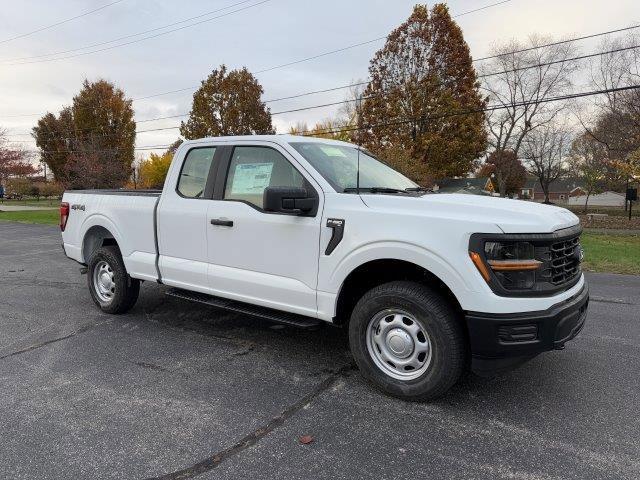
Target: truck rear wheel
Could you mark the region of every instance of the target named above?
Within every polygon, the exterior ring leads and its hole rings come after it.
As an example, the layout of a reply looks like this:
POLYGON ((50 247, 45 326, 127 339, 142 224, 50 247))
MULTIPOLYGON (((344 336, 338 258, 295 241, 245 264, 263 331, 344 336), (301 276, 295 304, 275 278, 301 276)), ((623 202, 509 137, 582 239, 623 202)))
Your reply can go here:
POLYGON ((102 311, 112 314, 119 314, 127 312, 135 305, 139 295, 140 281, 132 278, 128 275, 120 252, 117 246, 108 245, 98 248, 91 257, 88 264, 87 280, 92 299, 102 311))
POLYGON ((433 399, 442 395, 456 383, 464 369, 466 352, 463 332, 455 311, 443 297, 429 287, 414 282, 398 281, 381 285, 372 289, 361 298, 353 310, 349 326, 349 340, 352 353, 363 377, 388 394, 407 400, 422 401, 433 399))

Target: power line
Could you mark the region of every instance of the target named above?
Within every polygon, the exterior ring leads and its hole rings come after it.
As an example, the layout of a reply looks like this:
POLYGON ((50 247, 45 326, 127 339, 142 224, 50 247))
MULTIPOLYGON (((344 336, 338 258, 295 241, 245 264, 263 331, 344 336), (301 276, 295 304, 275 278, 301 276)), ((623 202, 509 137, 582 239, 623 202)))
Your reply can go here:
POLYGON ((272 99, 267 100, 263 103, 273 103, 285 100, 295 99, 315 94, 331 92, 335 91, 354 87, 367 85, 370 82, 366 81, 363 81, 342 86, 319 90, 312 91, 294 95, 272 99))
MULTIPOLYGON (((513 69, 479 75, 478 78, 485 78, 493 76, 512 73, 534 68, 539 68, 556 64, 570 62, 633 49, 640 48, 640 44, 635 46, 626 47, 600 52, 559 60, 529 65, 513 69)), ((372 99, 377 97, 386 96, 384 92, 378 94, 328 103, 303 107, 282 111, 272 112, 270 116, 275 116, 284 114, 323 108, 372 99)), ((144 123, 154 121, 185 117, 189 115, 188 113, 174 115, 154 118, 137 121, 135 123, 144 123)), ((143 133, 172 130, 176 130, 180 128, 179 124, 178 126, 163 127, 136 131, 136 133, 143 133)), ((31 135, 30 133, 17 133, 12 136, 22 136, 31 135)), ((79 131, 80 133, 93 131, 95 129, 87 129, 79 131)), ((104 134, 101 136, 113 136, 113 134, 104 134)), ((351 84, 355 86, 360 84, 351 84)))
MULTIPOLYGON (((515 50, 496 55, 483 57, 471 60, 473 63, 501 57, 509 55, 513 55, 530 51, 593 38, 640 28, 640 24, 628 27, 616 29, 560 41, 553 42, 533 47, 515 50)), ((340 49, 322 53, 317 55, 277 66, 267 68, 255 73, 261 73, 308 61, 339 52, 384 39, 385 37, 378 37, 378 38, 340 49)), ((133 101, 137 101, 177 93, 195 90, 200 86, 192 86, 179 89, 163 92, 141 97, 133 98, 133 101)), ((357 83, 335 89, 346 88, 359 85, 357 83)), ((496 5, 490 5, 483 8, 488 8, 496 5)), ((323 91, 319 91, 316 93, 323 93, 323 91)), ((462 15, 471 12, 466 12, 460 15, 462 15)), ((297 96, 292 97, 297 99, 297 96)), ((311 92, 310 94, 317 92, 311 92)), ((282 99, 288 99, 287 97, 282 99)))
POLYGON ((299 135, 307 136, 349 132, 389 126, 394 126, 408 123, 421 122, 429 120, 440 119, 463 115, 467 115, 490 112, 510 108, 556 102, 604 94, 640 89, 640 85, 633 85, 629 86, 621 87, 585 92, 582 92, 543 99, 494 105, 478 109, 455 112, 441 115, 409 118, 391 122, 386 122, 360 127, 351 127, 336 129, 330 129, 317 131, 309 130, 299 133, 299 135))
MULTIPOLYGON (((615 29, 565 40, 550 43, 533 47, 506 52, 502 54, 478 58, 472 60, 474 63, 504 56, 517 54, 567 43, 579 41, 632 30, 640 28, 640 24, 628 27, 615 29)), ((270 103, 284 100, 293 99, 320 93, 324 93, 364 85, 369 82, 359 82, 338 87, 308 92, 299 94, 265 101, 265 103, 270 103)), ((199 86, 195 86, 163 92, 146 96, 133 98, 132 101, 137 101, 197 89, 199 86)), ((39 116, 42 114, 23 114, 6 116, 3 118, 16 118, 30 116, 39 116)), ((461 13, 457 16, 465 15, 481 9, 485 9, 498 5, 505 2, 501 2, 497 4, 488 5, 479 9, 461 13)), ((181 114, 165 118, 179 118, 187 115, 181 114)), ((154 119, 140 120, 139 123, 151 121, 154 119)), ((308 61, 311 57, 292 63, 298 63, 302 61, 308 61)), ((234 4, 225 8, 229 8, 239 4, 234 4)), ((265 70, 271 70, 275 67, 271 67, 265 70)), ((376 40, 387 37, 381 37, 376 40)), ((312 58, 319 58, 317 56, 312 58)))
POLYGON ((154 32, 192 21, 193 20, 200 18, 247 3, 249 3, 253 0, 245 0, 189 18, 183 20, 140 32, 123 36, 107 41, 92 44, 68 50, 32 56, 11 58, 9 59, 0 60, 0 63, 15 62, 53 56, 62 55, 88 49, 110 44, 120 41, 154 32))
MULTIPOLYGON (((489 57, 484 57, 472 60, 474 62, 486 60, 512 54, 523 53, 529 51, 571 42, 583 40, 639 28, 640 25, 633 26, 606 31, 565 40, 513 51, 489 57)), ((343 86, 326 89, 307 92, 296 95, 268 100, 265 103, 275 102, 288 99, 299 98, 310 95, 349 88, 366 84, 368 82, 360 82, 343 86)), ((132 99, 135 101, 191 90, 199 87, 190 87, 186 88, 163 92, 143 97, 139 97, 132 99)), ((459 14, 453 17, 457 17, 502 4, 507 2, 503 1, 459 14)), ((142 123, 161 119, 178 118, 189 115, 187 114, 176 115, 151 119, 140 120, 138 123, 142 123)), ((4 118, 14 118, 24 116, 37 116, 40 114, 25 114, 19 115, 8 116, 4 118)), ((288 64, 299 63, 302 61, 307 61, 312 58, 318 58, 318 56, 314 56, 294 62, 288 64)), ((598 56, 606 53, 606 52, 589 55, 592 56, 598 56)), ((268 69, 264 69, 263 71, 271 70, 278 67, 271 67, 268 69)), ((578 57, 581 58, 587 58, 590 56, 578 57)), ((17 135, 30 135, 28 134, 14 134, 17 135)), ((311 107, 315 109, 320 107, 311 107)), ((492 75, 488 73, 486 76, 492 75)), ((325 52, 328 54, 332 52, 325 52)))
MULTIPOLYGON (((640 48, 640 44, 635 46, 624 47, 603 52, 599 52, 575 57, 530 65, 512 69, 478 75, 478 78, 487 78, 493 76, 502 75, 535 68, 539 68, 553 65, 561 63, 566 63, 594 57, 609 54, 640 48)), ((297 112, 334 106, 366 100, 384 95, 384 93, 374 95, 322 104, 281 111, 272 112, 271 116, 297 112)), ((190 113, 184 113, 169 116, 159 117, 135 121, 141 123, 170 119, 187 117, 190 113)), ((358 86, 369 82, 359 82, 350 86, 358 86)), ((164 129, 176 129, 180 126, 174 127, 167 127, 164 129)), ((304 96, 304 93, 297 96, 304 96)), ((337 87, 338 89, 344 87, 337 87)))
POLYGON ((114 5, 120 3, 125 0, 118 0, 113 2, 94 9, 75 16, 37 29, 26 33, 20 34, 16 36, 0 41, 0 45, 6 43, 22 38, 47 30, 55 27, 72 21, 82 17, 87 16, 94 13, 114 5))
MULTIPOLYGON (((338 49, 326 52, 299 60, 282 64, 256 71, 256 74, 264 73, 313 60, 330 55, 343 52, 347 50, 377 42, 381 40, 386 39, 388 35, 387 35, 338 49)), ((452 16, 452 18, 456 18, 500 5, 507 3, 513 0, 506 0, 495 3, 471 10, 452 16)))
MULTIPOLYGON (((343 52, 351 49, 370 44, 386 39, 388 35, 383 36, 337 49, 325 52, 301 59, 278 65, 259 70, 253 73, 258 74, 267 72, 306 62, 334 54, 343 52)), ((196 89, 200 86, 192 86, 165 92, 162 92, 146 96, 134 98, 134 101, 147 99, 196 89)), ((498 6, 512 1, 514 0, 504 0, 499 2, 494 3, 481 7, 460 13, 452 16, 452 18, 458 18, 466 15, 498 6)))
MULTIPOLYGON (((562 63, 566 63, 581 60, 598 56, 620 52, 640 48, 640 44, 635 46, 625 47, 607 51, 594 53, 566 59, 540 63, 502 71, 483 74, 477 76, 477 78, 486 78, 499 75, 507 74, 530 69, 544 67, 562 63)), ((270 113, 273 116, 321 108, 366 100, 380 96, 384 96, 384 93, 375 95, 353 99, 349 99, 328 103, 275 112, 270 113)), ((189 113, 182 114, 136 121, 140 123, 175 118, 186 117, 189 113)), ((360 82, 362 83, 352 84, 351 86, 361 85, 369 82, 360 82)), ((443 83, 439 83, 437 86, 443 83)))
MULTIPOLYGON (((344 133, 405 124, 453 117, 457 116, 477 114, 517 107, 536 105, 587 97, 592 96, 640 89, 640 85, 631 85, 629 86, 574 93, 543 99, 493 105, 477 109, 465 110, 438 115, 416 117, 410 118, 406 117, 398 120, 359 127, 358 126, 333 129, 315 130, 308 130, 298 133, 298 135, 305 136, 323 135, 327 134, 344 133)), ((167 148, 170 144, 164 146, 160 145, 152 146, 138 147, 133 150, 150 150, 154 149, 167 148)), ((100 150, 73 151, 63 150, 62 153, 93 153, 100 152, 100 150)), ((138 133, 171 129, 169 128, 163 128, 135 132, 138 133)), ((45 153, 55 153, 56 151, 45 151, 45 153)), ((103 151, 113 151, 112 150, 101 150, 103 151)))
MULTIPOLYGON (((90 150, 55 150, 51 151, 31 150, 23 150, 23 152, 28 153, 42 153, 46 154, 61 153, 69 153, 67 154, 76 153, 86 154, 91 153, 108 153, 120 150, 123 150, 123 148, 118 147, 114 147, 110 149, 90 150)), ((171 146, 171 144, 159 144, 157 145, 153 145, 137 147, 134 147, 133 151, 141 151, 161 149, 167 148, 171 146)))
MULTIPOLYGON (((273 0, 261 0, 259 2, 210 18, 172 29, 152 35, 107 47, 85 52, 78 53, 62 57, 29 61, 12 63, 4 63, 3 66, 11 66, 50 62, 55 61, 68 59, 92 54, 110 50, 140 42, 178 31, 221 18, 252 8, 271 1, 273 0)), ((247 3, 248 0, 235 4, 237 5, 247 3)), ((231 8, 231 6, 218 10, 219 11, 231 8)), ((134 34, 127 37, 137 36, 141 34, 134 34)), ((113 43, 113 41, 105 42, 103 44, 113 43)))
POLYGON ((513 51, 503 53, 479 58, 472 61, 477 62, 484 61, 520 53, 524 53, 535 50, 584 40, 627 31, 639 28, 640 25, 633 25, 633 26, 587 35, 570 39, 562 40, 538 46, 535 46, 513 51))

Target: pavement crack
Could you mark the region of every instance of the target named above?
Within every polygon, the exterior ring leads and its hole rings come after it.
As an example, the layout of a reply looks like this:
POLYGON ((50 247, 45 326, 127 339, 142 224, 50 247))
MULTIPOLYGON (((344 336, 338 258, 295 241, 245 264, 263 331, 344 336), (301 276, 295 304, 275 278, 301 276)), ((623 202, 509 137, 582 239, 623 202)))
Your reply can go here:
POLYGON ((91 324, 80 328, 66 335, 38 343, 2 356, 0 356, 0 360, 15 356, 35 350, 49 345, 55 343, 68 339, 111 321, 108 321, 102 322, 95 324, 91 324))
POLYGON ((237 357, 238 356, 243 356, 247 355, 253 351, 254 351, 256 347, 255 345, 252 345, 247 348, 243 350, 237 352, 231 353, 231 356, 237 357))
POLYGON ((274 417, 267 423, 245 436, 232 446, 215 454, 196 464, 181 470, 156 477, 150 477, 146 480, 180 480, 193 478, 214 469, 224 461, 239 454, 248 448, 256 444, 263 438, 282 425, 289 419, 334 385, 340 378, 348 375, 355 367, 350 364, 335 370, 312 390, 299 400, 285 409, 278 415, 274 417))
POLYGON ((622 299, 612 298, 594 296, 590 296, 590 301, 600 303, 610 303, 614 304, 631 305, 636 305, 635 303, 629 302, 622 299))

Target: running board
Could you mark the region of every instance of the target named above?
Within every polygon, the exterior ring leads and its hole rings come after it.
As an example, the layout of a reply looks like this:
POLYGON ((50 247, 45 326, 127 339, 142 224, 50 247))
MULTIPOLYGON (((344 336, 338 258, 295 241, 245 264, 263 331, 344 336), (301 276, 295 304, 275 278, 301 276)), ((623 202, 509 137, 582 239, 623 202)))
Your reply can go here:
POLYGON ((317 327, 324 322, 314 318, 245 303, 201 293, 175 288, 171 288, 166 293, 166 295, 176 298, 187 300, 204 304, 217 308, 262 318, 275 322, 290 325, 304 329, 309 329, 317 327))

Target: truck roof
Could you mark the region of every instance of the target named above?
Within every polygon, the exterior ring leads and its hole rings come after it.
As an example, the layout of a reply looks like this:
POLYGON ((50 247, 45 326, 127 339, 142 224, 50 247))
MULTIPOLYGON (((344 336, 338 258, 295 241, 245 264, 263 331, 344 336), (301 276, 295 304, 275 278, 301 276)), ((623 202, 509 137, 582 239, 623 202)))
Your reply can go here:
POLYGON ((274 135, 255 135, 233 136, 211 137, 206 137, 198 139, 188 140, 184 142, 186 144, 199 143, 207 141, 229 142, 244 141, 251 141, 255 140, 270 141, 279 144, 285 144, 293 142, 322 143, 328 143, 346 146, 356 146, 350 143, 336 140, 306 136, 283 134, 276 134, 274 135))

